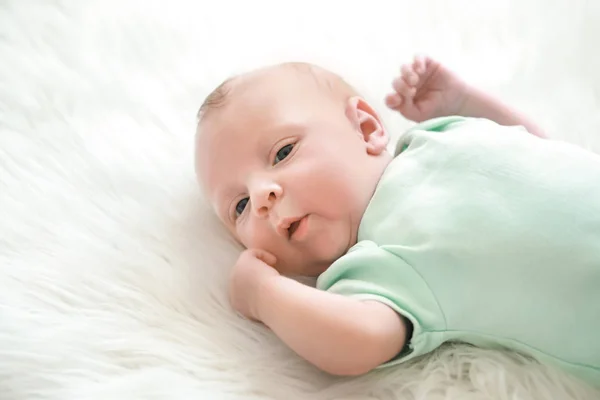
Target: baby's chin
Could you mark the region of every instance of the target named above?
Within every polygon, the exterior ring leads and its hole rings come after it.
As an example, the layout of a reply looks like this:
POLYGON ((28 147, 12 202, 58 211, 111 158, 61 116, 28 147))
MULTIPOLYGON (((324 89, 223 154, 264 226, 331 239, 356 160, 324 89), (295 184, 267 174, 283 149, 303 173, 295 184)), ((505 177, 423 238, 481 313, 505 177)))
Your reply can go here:
POLYGON ((333 262, 318 262, 298 264, 297 262, 293 263, 289 262, 284 262, 276 266, 276 269, 283 275, 292 277, 296 276, 309 277, 317 277, 327 270, 332 263, 333 262))

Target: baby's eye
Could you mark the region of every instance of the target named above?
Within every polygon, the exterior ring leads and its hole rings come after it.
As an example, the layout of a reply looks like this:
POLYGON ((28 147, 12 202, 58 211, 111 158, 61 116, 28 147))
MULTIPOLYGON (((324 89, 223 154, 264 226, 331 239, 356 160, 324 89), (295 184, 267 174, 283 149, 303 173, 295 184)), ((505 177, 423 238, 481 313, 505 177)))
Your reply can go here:
POLYGON ((242 199, 237 203, 235 210, 236 212, 236 217, 239 217, 243 212, 246 207, 247 204, 249 200, 249 198, 247 197, 242 199))
POLYGON ((274 165, 281 161, 283 161, 291 152, 294 146, 293 144, 290 144, 283 146, 276 154, 273 164, 274 165))

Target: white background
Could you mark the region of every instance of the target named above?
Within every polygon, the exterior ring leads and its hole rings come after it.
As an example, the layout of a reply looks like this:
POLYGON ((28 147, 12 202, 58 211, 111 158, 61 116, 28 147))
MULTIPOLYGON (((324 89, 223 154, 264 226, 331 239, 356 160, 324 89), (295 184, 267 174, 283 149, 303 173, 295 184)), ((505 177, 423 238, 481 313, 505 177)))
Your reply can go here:
POLYGON ((278 61, 298 60, 315 62, 342 74, 376 104, 394 138, 411 124, 383 108, 383 98, 400 66, 418 52, 430 53, 479 85, 526 111, 556 139, 569 140, 600 152, 600 24, 600 3, 594 0, 560 1, 525 0, 470 1, 414 0, 360 2, 306 1, 52 1, 6 0, 0 1, 0 399, 234 398, 255 399, 376 399, 589 398, 591 394, 556 371, 521 362, 513 356, 461 347, 445 349, 420 362, 354 379, 335 379, 320 373, 287 350, 271 333, 232 314, 226 299, 227 272, 240 249, 226 236, 201 200, 193 177, 192 148, 196 112, 205 95, 229 75, 278 61))

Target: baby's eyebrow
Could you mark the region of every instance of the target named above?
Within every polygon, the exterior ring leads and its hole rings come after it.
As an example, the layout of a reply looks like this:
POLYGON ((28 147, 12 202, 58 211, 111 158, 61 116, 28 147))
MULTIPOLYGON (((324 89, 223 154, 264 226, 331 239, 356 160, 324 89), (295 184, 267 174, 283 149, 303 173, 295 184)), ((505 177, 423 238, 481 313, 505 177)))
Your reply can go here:
POLYGON ((279 132, 280 134, 283 133, 287 136, 294 136, 302 134, 306 129, 305 123, 292 121, 286 121, 275 126, 275 130, 279 132))
POLYGON ((305 124, 292 121, 286 121, 271 127, 269 134, 263 135, 260 139, 258 147, 262 153, 270 151, 274 145, 278 143, 282 140, 288 139, 294 137, 300 137, 306 130, 305 124))

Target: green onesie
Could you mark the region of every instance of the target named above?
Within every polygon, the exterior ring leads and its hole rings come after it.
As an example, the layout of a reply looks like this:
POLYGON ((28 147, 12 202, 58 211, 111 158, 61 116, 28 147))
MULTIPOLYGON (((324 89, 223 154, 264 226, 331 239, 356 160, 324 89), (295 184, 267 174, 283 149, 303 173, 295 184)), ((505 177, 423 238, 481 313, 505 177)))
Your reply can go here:
POLYGON ((448 341, 458 341, 489 348, 510 348, 537 358, 541 362, 556 365, 595 385, 600 385, 600 156, 566 143, 540 139, 526 133, 522 127, 504 127, 488 120, 446 116, 419 124, 400 139, 394 159, 384 173, 360 224, 357 244, 318 278, 317 288, 361 299, 372 299, 387 304, 412 323, 413 333, 407 350, 385 365, 393 365, 427 353, 448 341))

